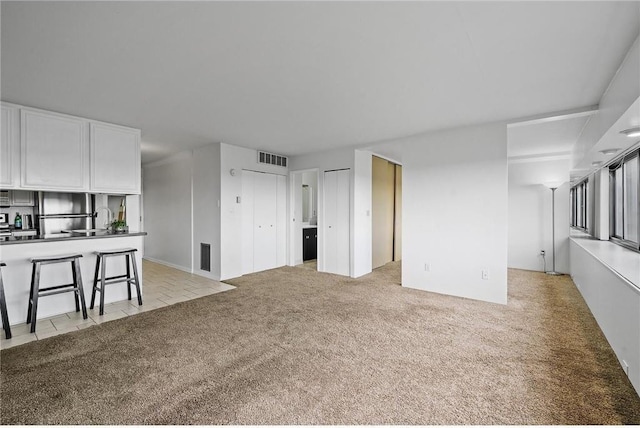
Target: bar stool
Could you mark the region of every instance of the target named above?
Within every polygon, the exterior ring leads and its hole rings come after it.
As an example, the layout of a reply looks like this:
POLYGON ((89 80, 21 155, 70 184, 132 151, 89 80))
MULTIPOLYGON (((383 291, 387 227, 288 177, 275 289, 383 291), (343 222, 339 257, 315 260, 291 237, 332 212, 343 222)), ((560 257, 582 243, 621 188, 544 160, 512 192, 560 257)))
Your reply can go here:
POLYGON ((96 252, 94 253, 97 255, 90 309, 94 308, 96 293, 98 290, 100 293, 100 298, 99 315, 103 315, 104 309, 105 285, 126 282, 128 291, 128 300, 132 300, 131 287, 131 283, 135 284, 137 295, 138 304, 142 306, 142 299, 135 254, 138 249, 132 248, 124 248, 124 249, 96 252), (124 255, 126 259, 126 274, 109 277, 106 276, 106 262, 109 257, 123 256, 124 255), (133 278, 131 275, 131 269, 133 269, 133 278))
POLYGON ((0 310, 3 328, 4 330, 6 339, 10 339, 12 336, 8 318, 8 314, 7 310, 5 293, 4 288, 1 270, 2 267, 6 266, 6 264, 0 261, 0 310))
POLYGON ((39 298, 69 292, 73 292, 75 298, 76 312, 79 312, 82 308, 83 320, 88 318, 80 269, 79 266, 79 259, 83 256, 80 254, 74 254, 70 255, 65 255, 41 258, 33 258, 31 261, 33 265, 29 303, 27 317, 27 324, 31 323, 30 333, 34 333, 36 329, 37 310, 39 298), (73 281, 71 284, 52 286, 40 289, 40 272, 43 265, 63 263, 71 262, 71 266, 73 281))

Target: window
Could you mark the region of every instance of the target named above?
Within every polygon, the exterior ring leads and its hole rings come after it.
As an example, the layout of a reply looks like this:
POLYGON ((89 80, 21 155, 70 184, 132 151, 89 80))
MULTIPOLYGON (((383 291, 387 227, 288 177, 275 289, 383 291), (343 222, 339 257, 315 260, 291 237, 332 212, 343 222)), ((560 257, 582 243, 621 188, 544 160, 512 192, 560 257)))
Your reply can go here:
POLYGON ((610 166, 610 192, 611 232, 612 240, 620 244, 636 250, 640 250, 640 211, 639 207, 640 181, 640 150, 635 150, 610 166))
POLYGON ((587 206, 588 180, 584 180, 572 188, 570 192, 571 198, 571 226, 587 230, 588 226, 587 206))

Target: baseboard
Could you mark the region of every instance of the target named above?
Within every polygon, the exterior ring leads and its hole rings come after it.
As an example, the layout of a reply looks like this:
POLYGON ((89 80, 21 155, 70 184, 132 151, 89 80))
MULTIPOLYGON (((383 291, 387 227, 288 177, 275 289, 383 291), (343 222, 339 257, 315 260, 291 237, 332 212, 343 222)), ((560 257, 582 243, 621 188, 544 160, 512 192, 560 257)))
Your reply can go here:
POLYGON ((163 265, 183 271, 189 273, 193 273, 191 269, 178 265, 158 259, 153 258, 148 256, 144 256, 143 259, 156 263, 163 265))

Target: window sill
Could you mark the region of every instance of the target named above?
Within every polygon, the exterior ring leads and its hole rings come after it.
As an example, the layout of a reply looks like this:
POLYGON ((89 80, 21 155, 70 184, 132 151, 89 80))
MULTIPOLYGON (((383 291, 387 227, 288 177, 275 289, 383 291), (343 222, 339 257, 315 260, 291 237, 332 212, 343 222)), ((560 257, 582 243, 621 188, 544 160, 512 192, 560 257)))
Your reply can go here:
POLYGON ((572 228, 570 232, 570 239, 589 253, 616 274, 636 288, 640 290, 640 253, 634 251, 608 241, 603 241, 596 239, 582 231, 572 228))

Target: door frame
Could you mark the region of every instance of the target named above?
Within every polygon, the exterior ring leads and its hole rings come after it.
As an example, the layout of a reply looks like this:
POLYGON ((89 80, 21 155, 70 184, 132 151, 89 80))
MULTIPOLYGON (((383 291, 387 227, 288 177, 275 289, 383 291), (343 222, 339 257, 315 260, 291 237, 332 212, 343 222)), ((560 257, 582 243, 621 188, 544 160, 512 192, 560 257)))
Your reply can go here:
MULTIPOLYGON (((296 204, 295 195, 295 176, 300 176, 300 180, 303 173, 315 173, 317 178, 316 201, 316 211, 318 231, 320 228, 322 214, 319 208, 320 202, 320 168, 310 168, 293 171, 289 171, 289 176, 288 221, 289 239, 287 264, 290 266, 295 266, 297 261, 296 257, 298 245, 300 249, 300 254, 302 254, 302 238, 298 239, 297 226, 302 224, 302 218, 296 220, 295 213, 296 204)), ((317 244, 318 267, 320 266, 321 248, 320 240, 317 244)), ((302 233, 302 229, 300 226, 300 233, 302 233)))

